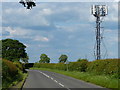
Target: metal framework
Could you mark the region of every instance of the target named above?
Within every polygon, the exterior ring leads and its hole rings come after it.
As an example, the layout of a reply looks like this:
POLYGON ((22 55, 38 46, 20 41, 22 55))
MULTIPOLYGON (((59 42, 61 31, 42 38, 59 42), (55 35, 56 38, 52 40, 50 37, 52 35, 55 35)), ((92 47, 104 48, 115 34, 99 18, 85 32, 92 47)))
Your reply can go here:
POLYGON ((96 50, 94 54, 96 59, 98 60, 101 59, 101 38, 102 40, 101 33, 101 17, 102 17, 106 16, 108 12, 107 11, 107 6, 103 5, 93 5, 91 9, 92 13, 91 11, 92 15, 94 15, 96 18, 96 50))

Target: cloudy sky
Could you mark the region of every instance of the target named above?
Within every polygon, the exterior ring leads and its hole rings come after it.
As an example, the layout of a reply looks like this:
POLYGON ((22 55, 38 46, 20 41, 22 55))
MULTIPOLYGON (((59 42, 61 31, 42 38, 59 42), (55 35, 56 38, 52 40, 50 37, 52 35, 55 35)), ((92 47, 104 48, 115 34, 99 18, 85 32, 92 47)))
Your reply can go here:
POLYGON ((27 46, 26 50, 28 54, 30 59, 29 62, 36 62, 40 60, 39 56, 43 53, 47 54, 51 59, 52 64, 53 63, 57 63, 59 58, 61 54, 65 54, 69 57, 68 60, 71 61, 75 61, 79 58, 86 58, 90 61, 94 60, 94 55, 95 35, 95 17, 91 15, 90 9, 92 4, 98 4, 102 5, 103 4, 108 6, 108 15, 104 18, 102 23, 102 27, 104 27, 104 40, 102 45, 102 50, 103 54, 105 53, 105 49, 104 44, 106 45, 107 51, 107 57, 105 58, 117 58, 118 56, 118 7, 117 3, 109 2, 100 3, 86 2, 36 2, 37 6, 32 9, 33 10, 28 10, 25 8, 20 4, 16 2, 3 2, 2 7, 2 39, 10 38, 12 39, 16 39, 23 43, 27 46))

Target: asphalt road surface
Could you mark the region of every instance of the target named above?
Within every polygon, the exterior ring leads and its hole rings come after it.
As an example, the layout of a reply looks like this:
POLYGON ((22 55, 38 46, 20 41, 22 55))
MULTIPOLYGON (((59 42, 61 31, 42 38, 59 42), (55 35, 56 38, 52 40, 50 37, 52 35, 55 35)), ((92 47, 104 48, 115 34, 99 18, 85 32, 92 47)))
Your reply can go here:
POLYGON ((65 90, 75 90, 75 89, 79 90, 85 88, 83 89, 87 88, 91 89, 90 88, 93 90, 94 89, 103 89, 101 90, 105 89, 106 90, 106 89, 96 85, 82 81, 74 78, 63 75, 57 73, 46 71, 32 70, 28 70, 29 75, 28 76, 24 84, 23 89, 24 90, 27 88, 35 88, 33 89, 37 88, 35 89, 40 88, 38 89, 42 88, 42 90, 46 88, 47 89, 56 90, 60 89, 65 90))

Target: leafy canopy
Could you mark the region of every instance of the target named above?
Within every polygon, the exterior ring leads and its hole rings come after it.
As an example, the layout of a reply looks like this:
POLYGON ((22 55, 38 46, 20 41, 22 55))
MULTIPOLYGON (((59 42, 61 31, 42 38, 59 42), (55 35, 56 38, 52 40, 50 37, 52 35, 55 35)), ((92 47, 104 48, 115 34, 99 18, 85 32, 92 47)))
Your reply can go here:
POLYGON ((28 59, 25 60, 25 58, 28 58, 26 51, 25 53, 26 49, 25 51, 26 46, 22 43, 17 40, 9 39, 0 40, 2 41, 2 58, 15 62, 16 61, 20 61, 20 59, 24 61, 24 62, 28 62, 28 59))
POLYGON ((59 63, 65 63, 66 62, 68 58, 67 55, 61 55, 59 58, 59 63))
POLYGON ((50 62, 50 58, 45 54, 41 54, 40 59, 39 63, 40 62, 41 63, 49 63, 50 62))

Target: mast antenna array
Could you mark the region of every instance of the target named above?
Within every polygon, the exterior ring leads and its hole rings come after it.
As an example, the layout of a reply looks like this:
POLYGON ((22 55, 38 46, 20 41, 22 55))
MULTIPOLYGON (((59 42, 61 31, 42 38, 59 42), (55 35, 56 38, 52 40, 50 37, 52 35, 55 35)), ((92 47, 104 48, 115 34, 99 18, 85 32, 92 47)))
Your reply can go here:
POLYGON ((94 55, 95 55, 95 59, 97 59, 97 60, 101 59, 101 40, 103 37, 101 35, 101 23, 102 19, 101 18, 105 17, 108 13, 108 9, 106 5, 92 5, 91 10, 92 15, 96 17, 96 44, 95 48, 96 48, 94 55))

